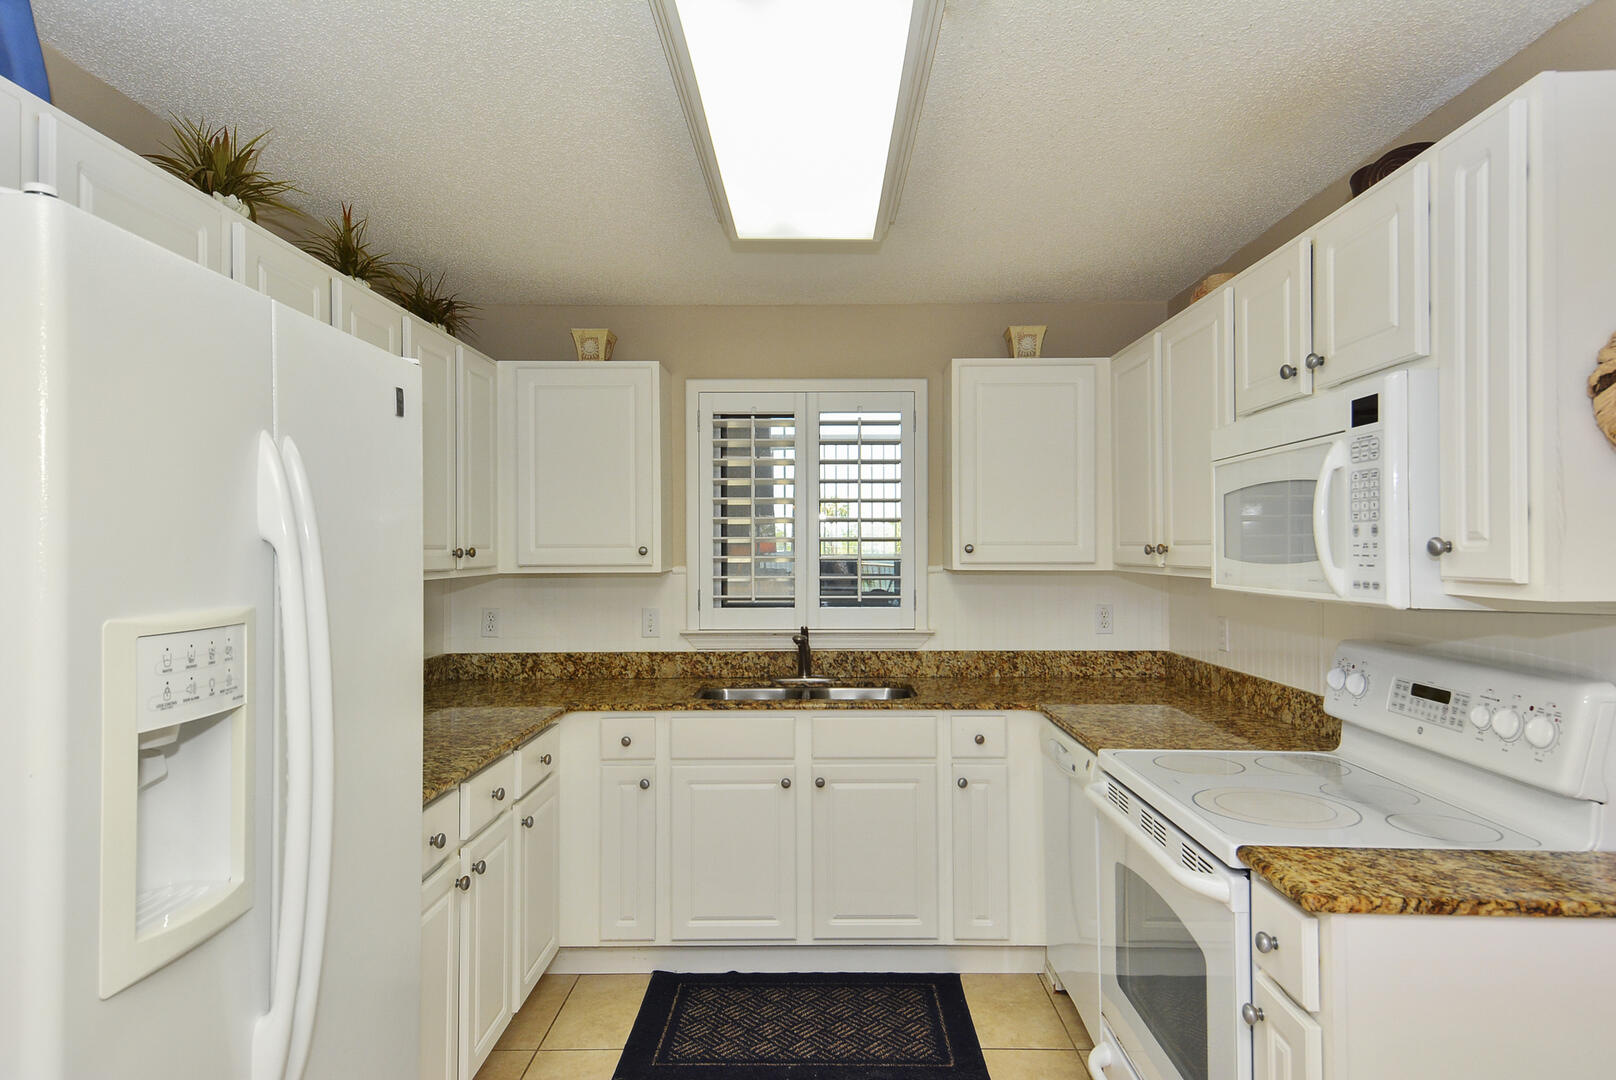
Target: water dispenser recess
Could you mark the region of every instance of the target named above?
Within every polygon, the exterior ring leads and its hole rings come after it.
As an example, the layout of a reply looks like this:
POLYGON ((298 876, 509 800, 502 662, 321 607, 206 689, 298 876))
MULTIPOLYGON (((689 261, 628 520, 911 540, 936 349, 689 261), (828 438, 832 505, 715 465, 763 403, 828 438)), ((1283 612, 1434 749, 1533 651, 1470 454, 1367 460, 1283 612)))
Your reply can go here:
POLYGON ((244 608, 141 619, 108 620, 103 629, 100 945, 100 996, 106 999, 190 950, 245 912, 251 906, 253 734, 253 609, 244 608))

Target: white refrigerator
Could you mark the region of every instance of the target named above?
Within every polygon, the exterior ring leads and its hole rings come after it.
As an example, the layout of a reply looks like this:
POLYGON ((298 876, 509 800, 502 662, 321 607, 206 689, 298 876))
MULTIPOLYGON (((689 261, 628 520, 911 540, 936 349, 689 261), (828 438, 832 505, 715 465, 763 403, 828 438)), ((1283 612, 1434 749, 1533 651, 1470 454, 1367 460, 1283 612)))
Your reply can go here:
POLYGON ((0 193, 0 774, 0 816, 5 832, 0 885, 0 1077, 165 1078, 406 1077, 418 1073, 419 921, 418 813, 421 769, 420 370, 48 196, 0 193))

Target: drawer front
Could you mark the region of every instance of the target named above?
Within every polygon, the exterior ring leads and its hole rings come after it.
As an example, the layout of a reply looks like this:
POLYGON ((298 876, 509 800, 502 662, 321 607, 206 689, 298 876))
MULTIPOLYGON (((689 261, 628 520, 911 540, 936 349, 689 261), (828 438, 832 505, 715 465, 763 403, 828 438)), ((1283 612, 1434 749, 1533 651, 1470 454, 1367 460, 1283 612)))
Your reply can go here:
POLYGON ((936 758, 938 715, 927 713, 902 713, 885 711, 857 710, 832 714, 822 714, 812 717, 812 751, 814 758, 824 760, 882 758, 936 758))
POLYGON ((603 762, 616 761, 649 760, 655 757, 655 717, 648 715, 632 715, 628 716, 609 716, 602 718, 600 733, 600 757, 603 762))
POLYGON ((557 768, 558 761, 559 727, 553 727, 519 747, 516 753, 516 790, 519 796, 528 793, 557 768))
POLYGON ((675 717, 671 722, 670 751, 672 759, 724 760, 741 759, 772 759, 789 760, 795 757, 795 735, 796 719, 794 715, 755 711, 745 715, 675 717))
POLYGON ((1004 714, 956 714, 951 719, 951 750, 953 758, 1000 758, 1006 756, 1007 740, 1007 722, 1004 714))
POLYGON ((1253 958, 1258 969, 1266 973, 1288 994, 1306 1009, 1315 1013, 1320 1007, 1319 933, 1317 920, 1260 881, 1253 881, 1251 925, 1253 936, 1253 958))
POLYGON ((433 870, 458 849, 460 838, 459 802, 457 796, 452 794, 439 797, 423 809, 421 829, 422 876, 427 878, 433 870))
POLYGON ((491 822, 501 812, 513 804, 516 796, 515 754, 508 754, 460 785, 460 806, 461 840, 469 840, 491 822))

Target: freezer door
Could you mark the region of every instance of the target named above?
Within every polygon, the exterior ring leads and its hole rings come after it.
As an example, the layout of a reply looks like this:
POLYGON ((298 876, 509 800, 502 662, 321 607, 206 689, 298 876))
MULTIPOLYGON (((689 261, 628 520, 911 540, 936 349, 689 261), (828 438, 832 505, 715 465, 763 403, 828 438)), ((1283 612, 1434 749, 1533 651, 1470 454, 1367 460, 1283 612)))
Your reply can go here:
POLYGON ((307 1077, 412 1076, 418 1072, 419 884, 418 821, 422 759, 421 417, 419 367, 277 304, 274 308, 276 436, 283 447, 291 441, 306 468, 320 535, 330 634, 335 753, 329 908, 307 1077))

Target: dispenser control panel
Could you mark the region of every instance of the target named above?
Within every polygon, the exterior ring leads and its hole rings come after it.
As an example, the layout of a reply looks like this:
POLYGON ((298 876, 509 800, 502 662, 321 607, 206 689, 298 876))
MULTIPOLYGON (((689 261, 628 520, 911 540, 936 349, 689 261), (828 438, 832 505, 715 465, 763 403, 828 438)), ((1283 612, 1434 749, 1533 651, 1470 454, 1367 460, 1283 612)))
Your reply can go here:
POLYGON ((136 639, 137 731, 142 733, 200 719, 240 706, 245 700, 245 668, 246 628, 243 622, 200 629, 141 636, 136 639))

